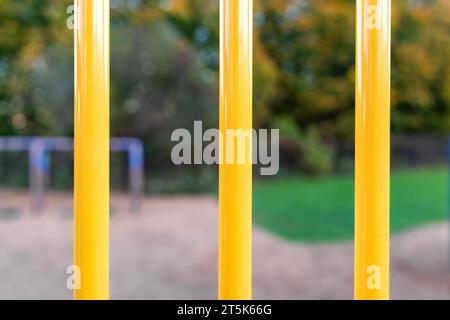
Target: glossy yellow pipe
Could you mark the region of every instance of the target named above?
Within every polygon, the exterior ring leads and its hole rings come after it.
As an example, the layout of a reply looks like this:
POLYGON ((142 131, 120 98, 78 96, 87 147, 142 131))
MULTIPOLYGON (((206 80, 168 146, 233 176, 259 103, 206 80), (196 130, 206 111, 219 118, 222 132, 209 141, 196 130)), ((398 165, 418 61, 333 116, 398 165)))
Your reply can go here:
POLYGON ((252 101, 253 13, 253 0, 220 0, 220 88, 220 129, 223 139, 220 152, 223 163, 219 168, 219 299, 228 300, 247 300, 252 298, 252 174, 251 153, 246 152, 246 159, 242 165, 237 160, 229 162, 225 158, 225 149, 228 143, 226 136, 227 130, 232 129, 252 130, 252 101))
POLYGON ((357 0, 356 69, 356 114, 355 199, 355 299, 371 300, 376 299, 389 299, 389 229, 390 151, 390 58, 391 36, 391 0, 357 0))
POLYGON ((74 208, 74 255, 75 265, 79 267, 79 288, 74 290, 74 299, 101 300, 109 298, 109 76, 109 0, 76 0, 75 53, 75 99, 74 122, 75 129, 74 138, 75 148, 74 155, 75 159, 74 208))

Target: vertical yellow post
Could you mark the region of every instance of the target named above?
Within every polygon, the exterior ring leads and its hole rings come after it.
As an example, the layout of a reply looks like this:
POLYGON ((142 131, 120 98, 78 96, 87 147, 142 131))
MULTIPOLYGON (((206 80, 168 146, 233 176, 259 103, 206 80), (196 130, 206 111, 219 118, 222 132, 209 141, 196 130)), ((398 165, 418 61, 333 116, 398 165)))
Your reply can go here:
POLYGON ((102 300, 109 298, 109 64, 109 0, 75 0, 76 10, 75 43, 75 108, 74 112, 75 140, 75 156, 74 215, 74 255, 75 265, 79 271, 79 283, 75 284, 74 299, 102 300))
POLYGON ((390 142, 390 71, 391 21, 391 0, 357 0, 356 65, 356 104, 355 205, 355 299, 389 299, 389 238, 390 142))
MULTIPOLYGON (((247 133, 252 129, 252 79, 253 45, 253 0, 220 0, 220 7, 220 129, 223 140, 221 144, 221 161, 226 162, 220 165, 219 172, 219 299, 228 300, 248 300, 252 298, 252 204, 252 164, 251 154, 246 147, 244 163, 239 163, 235 154, 234 161, 228 162, 227 152, 239 151, 234 144, 234 150, 224 150, 234 143, 226 135, 230 129, 240 129, 247 133)), ((246 137, 247 146, 252 144, 251 138, 246 137)))

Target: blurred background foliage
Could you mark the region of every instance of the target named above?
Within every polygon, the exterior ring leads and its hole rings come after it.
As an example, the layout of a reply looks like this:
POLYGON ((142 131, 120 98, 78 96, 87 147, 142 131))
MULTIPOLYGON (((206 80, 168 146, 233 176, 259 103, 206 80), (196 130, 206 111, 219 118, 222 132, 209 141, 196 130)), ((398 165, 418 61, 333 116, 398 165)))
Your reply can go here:
MULTIPOLYGON (((209 190, 216 178, 215 168, 195 167, 181 168, 170 165, 170 132, 179 127, 192 128, 194 120, 203 120, 205 127, 217 127, 219 43, 219 0, 111 0, 111 136, 135 136, 141 138, 146 145, 147 190, 153 192, 196 192, 209 190)), ((255 0, 254 109, 255 128, 280 128, 282 137, 281 153, 283 169, 314 175, 335 171, 338 144, 352 144, 354 132, 355 7, 354 0, 255 0)), ((66 24, 72 13, 69 0, 0 0, 0 135, 45 135, 68 136, 73 135, 73 31, 67 28, 66 24)), ((450 2, 446 0, 395 0, 393 6, 392 94, 392 134, 419 134, 448 135, 450 126, 450 2)), ((14 181, 24 181, 22 167, 18 162, 14 181)), ((13 171, 15 161, 10 160, 9 171, 13 171)))

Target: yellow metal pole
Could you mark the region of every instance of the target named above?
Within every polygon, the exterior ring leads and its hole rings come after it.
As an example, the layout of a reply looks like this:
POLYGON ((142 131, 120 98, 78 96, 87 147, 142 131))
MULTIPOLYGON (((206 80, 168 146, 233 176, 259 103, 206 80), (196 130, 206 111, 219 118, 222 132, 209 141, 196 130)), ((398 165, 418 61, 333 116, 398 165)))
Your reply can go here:
POLYGON ((75 264, 79 269, 79 283, 74 290, 74 299, 101 300, 109 298, 109 64, 109 0, 75 0, 76 10, 75 45, 75 108, 74 112, 75 140, 74 228, 74 256, 75 264))
MULTIPOLYGON (((252 256, 252 165, 251 153, 246 147, 245 162, 239 163, 235 157, 234 161, 228 162, 225 154, 234 150, 225 150, 231 141, 226 136, 229 129, 240 129, 247 132, 252 129, 252 97, 253 27, 253 0, 220 0, 220 107, 220 129, 224 143, 221 143, 221 160, 226 163, 221 164, 219 168, 219 299, 228 300, 247 300, 252 298, 252 256)), ((246 141, 251 147, 251 138, 246 141)))
POLYGON ((355 299, 371 300, 376 299, 389 299, 389 229, 390 151, 390 60, 391 34, 391 0, 357 0, 356 65, 356 114, 355 195, 355 299))

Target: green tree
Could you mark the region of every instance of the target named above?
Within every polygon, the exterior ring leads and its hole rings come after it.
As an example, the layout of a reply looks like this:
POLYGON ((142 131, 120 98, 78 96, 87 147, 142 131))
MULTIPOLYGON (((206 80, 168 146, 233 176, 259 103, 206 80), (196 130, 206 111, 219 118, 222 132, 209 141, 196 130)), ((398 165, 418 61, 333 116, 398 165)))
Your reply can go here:
MULTIPOLYGON (((355 3, 350 0, 324 0, 296 1, 265 0, 255 2, 255 94, 256 124, 270 127, 279 116, 290 116, 301 130, 317 127, 325 139, 350 139, 353 134, 354 102, 355 34, 355 3)), ((449 2, 445 0, 423 1, 393 0, 393 57, 392 64, 393 110, 392 125, 394 132, 449 132, 449 69, 450 33, 449 2)), ((202 51, 211 52, 217 57, 218 37, 218 12, 217 1, 203 7, 200 0, 183 0, 189 4, 168 14, 169 19, 181 34, 202 51), (209 40, 198 44, 195 35, 204 28, 208 28, 209 40)), ((207 65, 217 71, 217 63, 207 65)))

